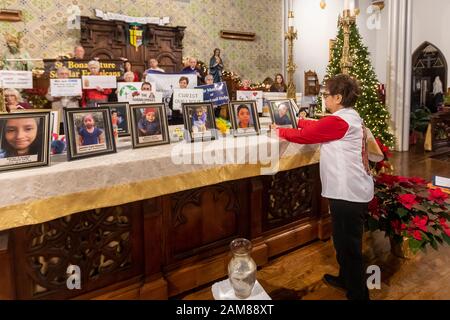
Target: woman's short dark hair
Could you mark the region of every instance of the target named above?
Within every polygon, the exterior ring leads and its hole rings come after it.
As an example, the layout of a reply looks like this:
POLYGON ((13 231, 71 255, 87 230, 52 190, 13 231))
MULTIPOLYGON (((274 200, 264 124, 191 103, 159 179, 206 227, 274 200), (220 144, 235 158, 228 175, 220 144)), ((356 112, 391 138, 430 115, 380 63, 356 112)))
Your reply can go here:
POLYGON ((360 93, 360 87, 357 81, 353 78, 348 75, 343 74, 339 74, 331 78, 326 81, 326 87, 331 95, 342 95, 342 100, 341 105, 346 108, 354 107, 359 97, 360 93))
POLYGON ((189 78, 184 76, 183 76, 179 78, 179 82, 184 81, 186 81, 187 84, 189 84, 189 78))
POLYGON ((242 104, 238 106, 237 110, 237 114, 239 114, 240 110, 243 109, 248 109, 246 110, 250 112, 250 110, 248 106, 244 104, 242 104))
POLYGON ((145 84, 146 85, 150 86, 150 89, 152 89, 152 86, 150 82, 143 82, 141 86, 141 91, 145 84))

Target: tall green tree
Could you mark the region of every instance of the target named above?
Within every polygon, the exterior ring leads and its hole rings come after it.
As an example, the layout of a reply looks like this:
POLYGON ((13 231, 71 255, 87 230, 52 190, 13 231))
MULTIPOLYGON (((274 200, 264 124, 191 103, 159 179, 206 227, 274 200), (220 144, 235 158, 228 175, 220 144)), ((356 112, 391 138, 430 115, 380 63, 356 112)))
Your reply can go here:
MULTIPOLYGON (((355 107, 367 126, 376 138, 379 138, 382 143, 392 148, 395 143, 395 139, 389 127, 390 115, 385 104, 380 101, 378 95, 378 87, 379 83, 373 67, 370 60, 370 55, 367 47, 363 44, 361 35, 355 23, 350 26, 350 54, 352 58, 353 65, 348 74, 358 80, 361 86, 361 95, 358 100, 355 107)), ((336 75, 342 73, 341 60, 343 51, 344 39, 344 32, 343 27, 340 23, 339 29, 335 45, 332 52, 332 59, 328 65, 326 79, 336 75)))

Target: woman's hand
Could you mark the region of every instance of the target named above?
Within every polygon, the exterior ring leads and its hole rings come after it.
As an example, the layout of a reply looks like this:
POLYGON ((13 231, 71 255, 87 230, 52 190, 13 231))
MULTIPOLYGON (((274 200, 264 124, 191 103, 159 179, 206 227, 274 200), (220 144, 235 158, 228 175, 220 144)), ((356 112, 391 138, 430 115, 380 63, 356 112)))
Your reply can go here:
POLYGON ((273 130, 277 130, 278 128, 279 127, 275 124, 273 122, 270 126, 270 129, 273 130))

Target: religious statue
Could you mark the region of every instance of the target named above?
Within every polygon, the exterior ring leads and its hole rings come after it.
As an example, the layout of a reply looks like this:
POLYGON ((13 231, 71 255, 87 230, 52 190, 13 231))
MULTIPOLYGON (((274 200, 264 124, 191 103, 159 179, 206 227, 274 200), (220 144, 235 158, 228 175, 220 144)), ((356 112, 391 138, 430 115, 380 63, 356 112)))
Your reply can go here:
POLYGON ((27 51, 21 49, 21 40, 24 34, 20 32, 15 36, 8 33, 4 33, 5 43, 6 41, 7 49, 2 53, 1 62, 1 68, 5 70, 32 71, 33 67, 33 64, 27 51))
POLYGON ((222 72, 224 68, 224 65, 221 57, 220 56, 220 49, 216 48, 213 55, 210 60, 210 64, 209 69, 210 67, 210 73, 213 77, 214 79, 214 83, 221 82, 222 80, 222 72))

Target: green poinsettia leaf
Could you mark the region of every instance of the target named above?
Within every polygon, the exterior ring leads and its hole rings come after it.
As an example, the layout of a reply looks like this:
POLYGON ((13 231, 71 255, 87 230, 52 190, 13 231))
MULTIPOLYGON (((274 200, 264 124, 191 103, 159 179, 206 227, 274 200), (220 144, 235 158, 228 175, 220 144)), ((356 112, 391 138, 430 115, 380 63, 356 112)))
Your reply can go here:
POLYGON ((371 217, 369 217, 368 220, 368 226, 370 231, 375 231, 379 229, 379 222, 375 219, 371 217))
POLYGON ((409 211, 404 208, 398 208, 397 210, 397 214, 402 218, 406 216, 407 214, 408 216, 409 211))
POLYGON ((437 242, 438 242, 441 246, 444 242, 440 236, 435 235, 434 237, 437 242))
POLYGON ((449 245, 450 245, 450 237, 448 236, 444 233, 443 232, 442 236, 445 242, 449 245))
POLYGON ((423 241, 419 241, 415 239, 409 239, 409 244, 410 248, 414 254, 422 247, 423 241))
POLYGON ((434 237, 432 235, 430 238, 430 245, 431 245, 433 249, 437 251, 438 249, 438 244, 434 237))

